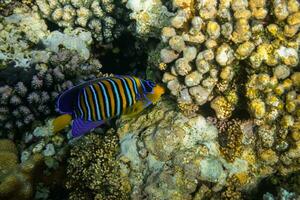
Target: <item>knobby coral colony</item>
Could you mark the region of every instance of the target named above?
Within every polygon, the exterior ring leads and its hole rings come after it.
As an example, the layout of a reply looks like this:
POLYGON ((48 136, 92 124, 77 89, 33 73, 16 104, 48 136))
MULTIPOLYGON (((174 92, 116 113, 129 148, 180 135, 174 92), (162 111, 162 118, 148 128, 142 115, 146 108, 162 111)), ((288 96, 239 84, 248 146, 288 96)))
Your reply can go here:
MULTIPOLYGON (((174 17, 170 21, 170 25, 162 29, 161 38, 163 47, 160 51, 160 60, 159 69, 164 72, 162 81, 166 83, 172 95, 176 97, 179 107, 184 110, 190 109, 194 111, 198 107, 208 102, 220 120, 228 119, 236 108, 239 102, 239 96, 247 100, 249 112, 258 126, 263 145, 268 149, 275 148, 278 154, 299 145, 300 116, 299 85, 299 54, 300 36, 299 32, 300 22, 300 2, 295 0, 279 1, 251 0, 224 0, 219 2, 215 1, 187 1, 173 0, 173 7, 177 10, 174 17), (267 133, 273 133, 273 141, 264 140, 267 133)), ((284 152, 283 162, 294 157, 284 152)))
MULTIPOLYGON (((246 95, 249 99, 250 109, 253 116, 261 118, 265 115, 264 106, 259 99, 263 98, 261 92, 257 92, 256 86, 249 86, 256 82, 255 77, 267 76, 275 82, 271 88, 275 88, 279 83, 281 91, 277 96, 281 96, 287 93, 280 83, 289 80, 290 88, 297 89, 298 59, 299 35, 298 31, 299 25, 299 2, 295 0, 283 1, 247 0, 219 1, 187 1, 173 0, 173 7, 177 10, 174 17, 170 21, 170 25, 163 28, 161 33, 162 47, 160 54, 161 62, 158 67, 164 72, 163 79, 170 91, 176 98, 181 108, 195 108, 194 104, 198 107, 210 101, 212 106, 219 118, 229 118, 236 106, 240 89, 235 87, 240 75, 244 80, 249 75, 254 74, 248 82, 246 95), (249 96, 252 91, 257 96, 249 96), (251 101, 257 97, 256 101, 251 101)), ((265 87, 260 90, 270 93, 265 87)), ((270 85, 267 78, 265 84, 270 85)), ((293 103, 294 109, 298 104, 293 103)), ((238 87, 243 86, 239 82, 238 87)))
POLYGON ((9 131, 9 133, 13 133, 14 131, 21 130, 25 127, 29 127, 34 122, 43 120, 56 113, 55 108, 55 101, 57 96, 63 91, 71 87, 79 81, 78 78, 92 78, 99 73, 99 69, 100 63, 96 60, 85 61, 69 50, 62 49, 57 53, 53 53, 47 61, 47 63, 38 63, 29 70, 22 68, 8 68, 0 72, 0 76, 2 73, 3 79, 2 86, 0 88, 0 123, 3 133, 9 131), (3 77, 9 73, 15 73, 19 74, 14 81, 10 80, 5 81, 5 77, 3 77), (34 68, 40 69, 42 70, 35 70, 34 68))
POLYGON ((109 0, 82 0, 60 1, 37 0, 36 3, 42 16, 50 20, 61 27, 65 28, 69 27, 73 28, 77 27, 81 27, 92 32, 95 39, 102 43, 109 43, 120 36, 125 29, 125 22, 126 16, 124 16, 124 11, 120 5, 121 4, 119 1, 109 0))

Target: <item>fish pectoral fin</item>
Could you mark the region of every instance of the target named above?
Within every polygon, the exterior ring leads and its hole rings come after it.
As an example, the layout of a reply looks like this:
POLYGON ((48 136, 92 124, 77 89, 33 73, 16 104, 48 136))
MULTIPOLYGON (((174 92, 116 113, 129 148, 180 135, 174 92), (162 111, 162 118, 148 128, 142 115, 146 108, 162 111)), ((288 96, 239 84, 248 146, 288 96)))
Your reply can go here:
POLYGON ((84 121, 84 120, 80 118, 75 118, 77 119, 74 119, 72 127, 72 136, 74 137, 78 137, 84 135, 84 134, 89 132, 90 130, 99 126, 105 123, 103 120, 99 121, 84 121))
POLYGON ((138 101, 132 106, 128 108, 124 111, 122 116, 121 118, 125 119, 133 117, 137 115, 141 112, 147 107, 152 104, 152 102, 144 96, 144 98, 138 101))

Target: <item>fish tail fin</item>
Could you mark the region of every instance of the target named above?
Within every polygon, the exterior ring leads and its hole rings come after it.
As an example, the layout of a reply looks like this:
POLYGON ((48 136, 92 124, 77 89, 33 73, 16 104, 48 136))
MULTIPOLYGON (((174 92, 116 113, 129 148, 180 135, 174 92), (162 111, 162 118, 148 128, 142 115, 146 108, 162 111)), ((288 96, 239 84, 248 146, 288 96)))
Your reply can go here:
POLYGON ((72 127, 72 136, 74 137, 78 137, 84 135, 84 134, 89 132, 90 130, 99 126, 105 123, 102 119, 102 121, 85 121, 80 118, 75 118, 77 119, 74 119, 72 127))
POLYGON ((68 114, 63 114, 65 115, 62 115, 54 119, 52 123, 53 127, 53 132, 56 133, 62 130, 70 124, 72 119, 72 116, 68 114))

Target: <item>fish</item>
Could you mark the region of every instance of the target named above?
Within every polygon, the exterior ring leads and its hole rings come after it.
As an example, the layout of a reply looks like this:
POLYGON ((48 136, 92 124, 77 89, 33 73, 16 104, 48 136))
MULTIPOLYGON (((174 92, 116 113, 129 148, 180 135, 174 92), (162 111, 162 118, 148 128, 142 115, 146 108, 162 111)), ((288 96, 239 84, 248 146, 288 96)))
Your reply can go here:
MULTIPOLYGON (((118 75, 111 77, 105 77, 92 80, 73 87, 63 92, 57 99, 56 108, 60 113, 69 117, 60 117, 63 119, 70 121, 70 115, 73 120, 71 133, 73 137, 78 137, 87 133, 91 130, 102 125, 112 119, 121 116, 126 118, 135 116, 149 106, 158 102, 161 96, 165 91, 163 87, 150 80, 145 80, 134 76, 124 75, 118 75)), ((62 130, 62 123, 55 122, 58 126, 57 130, 62 130)))

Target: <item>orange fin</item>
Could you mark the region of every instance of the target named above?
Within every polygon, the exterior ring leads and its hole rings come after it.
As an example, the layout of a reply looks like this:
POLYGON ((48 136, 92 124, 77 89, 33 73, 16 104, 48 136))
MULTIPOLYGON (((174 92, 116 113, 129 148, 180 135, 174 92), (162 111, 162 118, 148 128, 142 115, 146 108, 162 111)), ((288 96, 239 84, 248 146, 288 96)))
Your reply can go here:
POLYGON ((72 119, 72 116, 68 114, 63 114, 65 115, 62 115, 54 119, 52 123, 53 127, 53 132, 56 133, 62 130, 70 124, 72 119))

